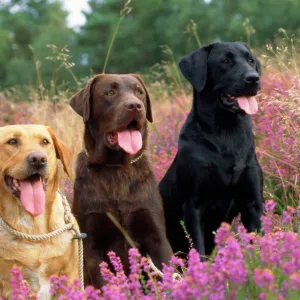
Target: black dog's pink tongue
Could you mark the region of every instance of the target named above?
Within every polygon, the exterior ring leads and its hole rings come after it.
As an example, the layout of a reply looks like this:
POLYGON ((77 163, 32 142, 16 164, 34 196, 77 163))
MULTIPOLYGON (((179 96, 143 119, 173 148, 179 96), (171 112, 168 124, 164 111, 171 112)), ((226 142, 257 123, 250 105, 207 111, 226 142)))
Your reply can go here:
POLYGON ((36 216, 40 215, 44 210, 45 208, 45 192, 43 188, 43 182, 39 180, 39 178, 38 177, 31 180, 20 180, 20 189, 21 193, 20 198, 22 204, 25 210, 31 214, 31 215, 36 216))
POLYGON ((242 96, 237 98, 238 103, 241 109, 245 111, 248 114, 255 114, 258 110, 258 105, 256 100, 255 97, 248 97, 242 96))
POLYGON ((118 131, 118 143, 121 148, 126 152, 132 155, 136 154, 142 147, 142 137, 141 133, 137 130, 124 130, 122 131, 118 131))

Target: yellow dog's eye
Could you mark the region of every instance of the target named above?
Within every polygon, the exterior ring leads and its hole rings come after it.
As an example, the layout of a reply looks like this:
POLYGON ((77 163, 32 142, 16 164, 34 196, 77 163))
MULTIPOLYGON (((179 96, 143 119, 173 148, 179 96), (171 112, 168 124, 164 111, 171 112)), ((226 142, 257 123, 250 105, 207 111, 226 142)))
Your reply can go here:
POLYGON ((16 139, 10 139, 7 143, 7 144, 12 145, 17 145, 18 144, 18 140, 16 139))
POLYGON ((43 139, 42 141, 43 145, 44 143, 45 145, 50 143, 47 139, 43 139))
POLYGON ((112 90, 109 91, 104 94, 108 96, 112 96, 116 93, 112 90))

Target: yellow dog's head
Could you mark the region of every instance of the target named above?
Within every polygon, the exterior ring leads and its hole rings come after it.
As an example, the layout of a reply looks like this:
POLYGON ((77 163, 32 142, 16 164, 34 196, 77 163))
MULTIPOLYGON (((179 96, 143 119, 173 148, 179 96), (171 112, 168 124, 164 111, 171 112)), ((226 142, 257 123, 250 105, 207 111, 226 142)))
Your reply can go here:
POLYGON ((4 189, 16 198, 20 200, 24 209, 32 215, 36 216, 42 213, 45 207, 47 185, 54 185, 58 178, 58 170, 57 159, 61 159, 65 172, 69 175, 68 166, 71 160, 71 152, 56 136, 49 126, 37 125, 11 125, 9 126, 0 127, 0 189, 4 189))

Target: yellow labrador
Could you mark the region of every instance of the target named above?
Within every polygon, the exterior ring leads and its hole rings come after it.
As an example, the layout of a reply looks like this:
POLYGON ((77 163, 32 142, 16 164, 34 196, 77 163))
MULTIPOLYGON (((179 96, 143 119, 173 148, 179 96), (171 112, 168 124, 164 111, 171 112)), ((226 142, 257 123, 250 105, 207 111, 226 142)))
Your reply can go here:
MULTIPOLYGON (((62 161, 65 172, 69 175, 68 166, 71 159, 71 152, 55 135, 50 127, 39 125, 13 125, 0 127, 0 216, 7 225, 17 231, 28 234, 35 235, 45 234, 65 226, 64 209, 61 196, 58 192, 59 176, 58 158, 62 161)), ((78 278, 78 247, 76 241, 72 240, 74 233, 68 230, 55 237, 41 241, 32 241, 15 236, 0 224, 0 296, 9 299, 10 295, 10 271, 13 266, 18 266, 22 269, 22 273, 34 292, 38 294, 39 299, 48 299, 50 285, 49 280, 51 275, 66 275, 71 280, 78 278)), ((78 225, 72 215, 74 225, 78 225)))

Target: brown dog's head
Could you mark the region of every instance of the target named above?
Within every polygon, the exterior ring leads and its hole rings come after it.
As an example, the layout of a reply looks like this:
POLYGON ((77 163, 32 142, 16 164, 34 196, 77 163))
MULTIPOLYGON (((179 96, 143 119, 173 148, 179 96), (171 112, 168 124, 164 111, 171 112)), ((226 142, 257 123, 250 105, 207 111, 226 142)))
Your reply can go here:
POLYGON ((57 168, 57 157, 61 160, 63 164, 65 172, 69 175, 68 166, 71 160, 71 151, 56 137, 51 128, 40 125, 13 125, 0 127, 0 189, 4 189, 11 195, 20 200, 24 209, 35 217, 44 211, 46 198, 45 193, 47 186, 53 186, 57 184, 58 169, 57 168))
POLYGON ((85 145, 87 149, 90 164, 108 164, 110 163, 121 164, 128 162, 130 156, 138 155, 145 147, 147 136, 147 120, 152 123, 152 115, 149 95, 142 80, 138 75, 132 74, 123 75, 107 74, 96 75, 86 86, 71 98, 70 105, 83 119, 86 125, 85 136, 85 145))

